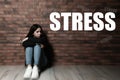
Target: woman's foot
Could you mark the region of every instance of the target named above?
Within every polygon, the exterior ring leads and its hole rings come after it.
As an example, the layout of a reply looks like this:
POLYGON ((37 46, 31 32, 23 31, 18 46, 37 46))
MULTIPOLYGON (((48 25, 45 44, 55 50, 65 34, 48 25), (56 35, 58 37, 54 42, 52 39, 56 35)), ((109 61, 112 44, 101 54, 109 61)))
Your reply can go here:
POLYGON ((38 70, 39 72, 37 65, 34 65, 32 72, 32 74, 31 78, 33 79, 37 79, 39 77, 39 73, 38 70))
POLYGON ((26 69, 24 74, 24 78, 30 78, 31 76, 32 70, 32 66, 30 65, 28 65, 26 69))

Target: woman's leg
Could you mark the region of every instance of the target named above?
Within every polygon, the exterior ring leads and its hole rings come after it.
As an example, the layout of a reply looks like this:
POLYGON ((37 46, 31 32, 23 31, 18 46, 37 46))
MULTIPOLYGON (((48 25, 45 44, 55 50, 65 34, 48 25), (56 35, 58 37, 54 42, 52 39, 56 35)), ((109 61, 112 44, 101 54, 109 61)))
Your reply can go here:
POLYGON ((39 63, 40 58, 41 54, 41 49, 40 45, 36 44, 34 47, 34 65, 38 65, 39 63))
POLYGON ((32 56, 33 48, 32 47, 28 47, 25 49, 26 59, 26 63, 27 65, 31 65, 32 63, 32 56))
POLYGON ((26 60, 27 67, 24 74, 24 78, 30 78, 32 71, 32 65, 31 67, 32 61, 32 56, 33 48, 31 47, 27 47, 25 50, 26 58, 25 56, 26 60))
POLYGON ((41 55, 41 49, 40 45, 36 44, 34 47, 34 65, 31 78, 34 79, 38 78, 39 74, 38 73, 39 69, 38 71, 38 66, 37 65, 39 64, 39 60, 41 55))

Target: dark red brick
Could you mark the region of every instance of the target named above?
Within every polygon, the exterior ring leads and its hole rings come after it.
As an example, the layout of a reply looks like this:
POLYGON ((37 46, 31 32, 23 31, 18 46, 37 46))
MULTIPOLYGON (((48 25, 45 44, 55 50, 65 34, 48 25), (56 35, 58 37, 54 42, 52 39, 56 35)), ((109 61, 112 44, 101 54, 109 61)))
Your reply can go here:
MULTIPOLYGON (((17 0, 1 0, 0 3, 0 37, 0 65, 17 65, 22 64, 24 65, 25 56, 24 51, 24 49, 21 44, 21 40, 25 37, 28 32, 29 29, 32 24, 36 23, 40 24, 47 33, 48 38, 50 42, 53 47, 55 57, 55 61, 54 64, 56 65, 60 65, 81 64, 100 64, 102 65, 104 64, 111 65, 109 64, 118 65, 120 64, 120 49, 119 51, 120 43, 120 30, 119 26, 120 26, 119 10, 119 6, 120 4, 118 0, 106 0, 108 1, 102 0, 61 0, 57 1, 53 0, 36 0, 38 1, 33 0, 29 1, 30 0, 21 0, 23 1, 17 0), (98 32, 92 31, 94 32, 76 31, 72 32, 70 29, 70 31, 62 31, 62 27, 60 31, 55 32, 50 30, 49 24, 51 23, 49 19, 49 16, 52 11, 64 12, 65 11, 74 12, 72 11, 84 13, 86 11, 90 11, 94 12, 97 11, 101 11, 104 13, 108 11, 112 11, 116 13, 116 20, 115 18, 116 24, 116 30, 112 32, 104 31, 98 32)), ((63 24, 62 21, 63 18, 60 18, 61 23, 63 24)), ((72 24, 70 21, 70 25, 72 24)), ((71 25, 70 28, 71 29, 71 25)))

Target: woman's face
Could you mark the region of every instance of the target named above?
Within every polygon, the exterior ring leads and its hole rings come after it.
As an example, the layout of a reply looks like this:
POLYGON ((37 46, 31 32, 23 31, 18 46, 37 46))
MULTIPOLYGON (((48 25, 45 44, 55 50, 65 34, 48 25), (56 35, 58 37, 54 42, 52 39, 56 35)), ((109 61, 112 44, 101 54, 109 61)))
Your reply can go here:
POLYGON ((41 34, 40 30, 41 31, 40 27, 39 29, 38 27, 34 32, 34 34, 33 32, 34 37, 39 38, 41 34))

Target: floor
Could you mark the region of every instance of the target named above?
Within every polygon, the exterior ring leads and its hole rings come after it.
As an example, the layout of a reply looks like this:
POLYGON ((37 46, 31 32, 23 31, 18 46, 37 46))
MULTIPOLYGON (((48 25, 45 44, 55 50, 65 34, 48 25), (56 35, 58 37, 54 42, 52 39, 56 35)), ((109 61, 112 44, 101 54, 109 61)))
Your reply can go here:
MULTIPOLYGON (((38 80, 120 80, 120 66, 104 66, 88 65, 72 65, 68 66, 55 66, 48 69, 41 73, 41 74, 38 80)), ((23 75, 25 70, 25 67, 21 65, 17 65, 19 66, 0 66, 0 80, 24 80, 26 79, 23 79, 23 75)), ((26 80, 30 80, 32 79, 28 79, 26 80)))

